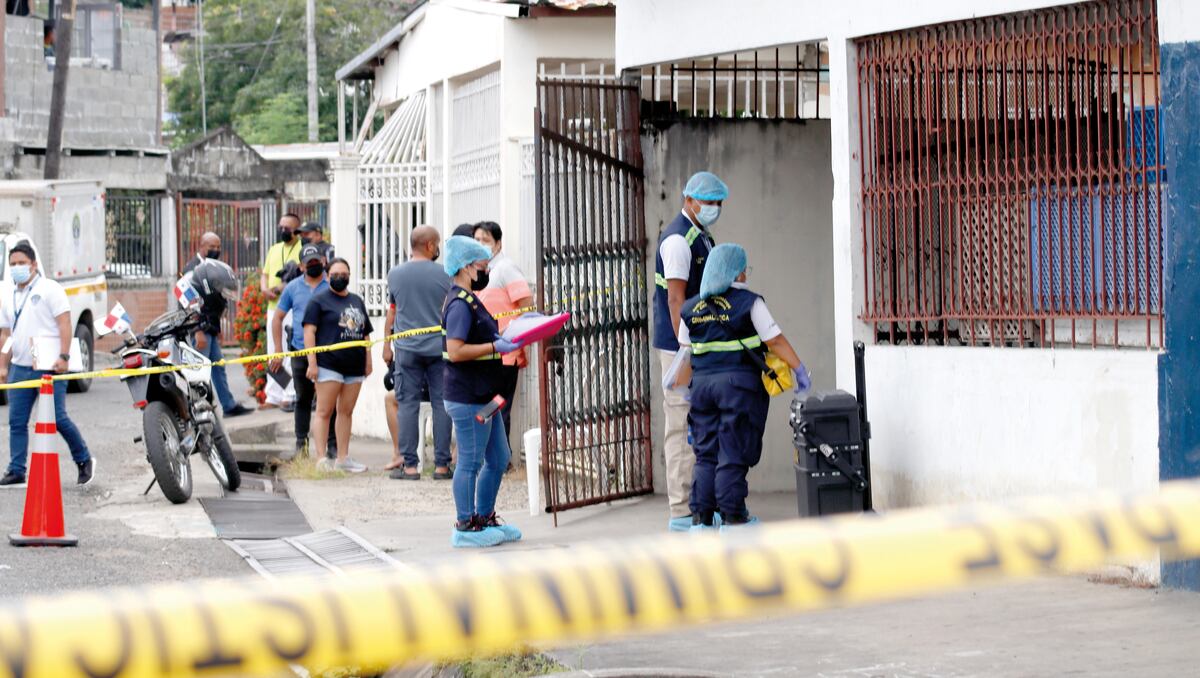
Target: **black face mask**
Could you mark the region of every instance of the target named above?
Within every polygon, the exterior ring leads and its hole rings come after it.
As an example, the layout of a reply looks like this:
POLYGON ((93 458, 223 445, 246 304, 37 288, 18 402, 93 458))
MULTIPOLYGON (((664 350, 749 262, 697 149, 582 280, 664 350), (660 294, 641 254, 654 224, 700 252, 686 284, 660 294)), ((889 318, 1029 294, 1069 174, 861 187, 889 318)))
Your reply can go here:
POLYGON ((293 240, 294 232, 289 229, 283 228, 279 228, 277 235, 279 242, 289 243, 293 240))
POLYGON ((480 291, 486 288, 489 282, 489 273, 485 270, 481 270, 477 272, 477 277, 472 281, 470 286, 472 291, 480 291))
POLYGON ((313 238, 306 238, 302 236, 301 239, 302 244, 307 245, 312 243, 313 242, 313 238))
POLYGON ((305 269, 306 275, 310 278, 320 278, 324 272, 324 266, 320 261, 315 261, 308 264, 305 269))
POLYGON ((441 252, 440 248, 436 250, 435 251, 431 257, 431 261, 436 261, 440 258, 441 252))
POLYGON ((209 259, 219 259, 222 253, 220 249, 209 249, 205 256, 209 259))
POLYGON ((329 279, 329 286, 336 292, 343 292, 349 287, 349 280, 348 276, 336 276, 329 279))

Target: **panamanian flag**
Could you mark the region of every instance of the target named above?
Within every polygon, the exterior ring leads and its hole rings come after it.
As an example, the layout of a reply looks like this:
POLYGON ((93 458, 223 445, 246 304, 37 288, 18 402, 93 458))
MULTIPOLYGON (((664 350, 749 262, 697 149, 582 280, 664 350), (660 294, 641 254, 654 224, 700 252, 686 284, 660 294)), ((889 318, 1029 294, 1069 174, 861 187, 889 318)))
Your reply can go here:
POLYGON ((108 330, 104 333, 122 333, 127 331, 131 328, 132 320, 127 312, 123 307, 118 301, 102 322, 102 326, 108 330))
POLYGON ((174 295, 180 305, 185 308, 189 308, 200 303, 200 298, 198 294, 191 284, 193 277, 189 274, 182 277, 176 284, 174 290, 174 295))

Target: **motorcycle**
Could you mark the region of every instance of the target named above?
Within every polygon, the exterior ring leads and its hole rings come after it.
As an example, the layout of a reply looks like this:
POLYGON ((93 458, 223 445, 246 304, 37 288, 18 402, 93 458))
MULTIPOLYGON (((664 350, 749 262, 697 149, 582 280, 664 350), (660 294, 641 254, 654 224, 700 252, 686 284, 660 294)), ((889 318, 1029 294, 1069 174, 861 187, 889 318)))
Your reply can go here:
POLYGON ((177 371, 122 376, 138 409, 143 412, 143 435, 133 442, 145 442, 147 458, 155 477, 146 492, 157 482, 166 499, 177 504, 188 501, 192 492, 191 456, 200 454, 225 490, 234 492, 240 486, 241 476, 229 439, 224 429, 211 380, 211 364, 205 356, 188 344, 187 339, 202 322, 199 312, 193 308, 167 312, 151 322, 142 336, 132 336, 114 352, 120 355, 123 367, 129 369, 181 366, 177 371))

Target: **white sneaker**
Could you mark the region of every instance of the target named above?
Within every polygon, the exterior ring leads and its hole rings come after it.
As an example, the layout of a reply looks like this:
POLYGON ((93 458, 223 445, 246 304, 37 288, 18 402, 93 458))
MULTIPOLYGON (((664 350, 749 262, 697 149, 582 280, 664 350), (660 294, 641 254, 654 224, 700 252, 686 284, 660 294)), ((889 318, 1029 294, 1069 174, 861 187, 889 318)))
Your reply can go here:
POLYGON ((334 468, 340 471, 352 473, 361 473, 368 470, 367 466, 356 461, 349 457, 339 460, 334 464, 334 468))

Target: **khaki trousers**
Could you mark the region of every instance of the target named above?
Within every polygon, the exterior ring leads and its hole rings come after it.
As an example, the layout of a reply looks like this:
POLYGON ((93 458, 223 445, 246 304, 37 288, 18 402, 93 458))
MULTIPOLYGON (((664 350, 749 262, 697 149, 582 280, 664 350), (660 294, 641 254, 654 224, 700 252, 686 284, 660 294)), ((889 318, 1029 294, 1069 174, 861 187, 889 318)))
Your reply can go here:
MULTIPOLYGON (((694 453, 687 441, 687 419, 690 407, 687 401, 674 390, 664 389, 664 449, 666 473, 666 487, 671 518, 685 517, 691 514, 689 504, 695 459, 694 453)), ((675 358, 675 353, 657 349, 660 360, 661 374, 665 374, 675 358)))

